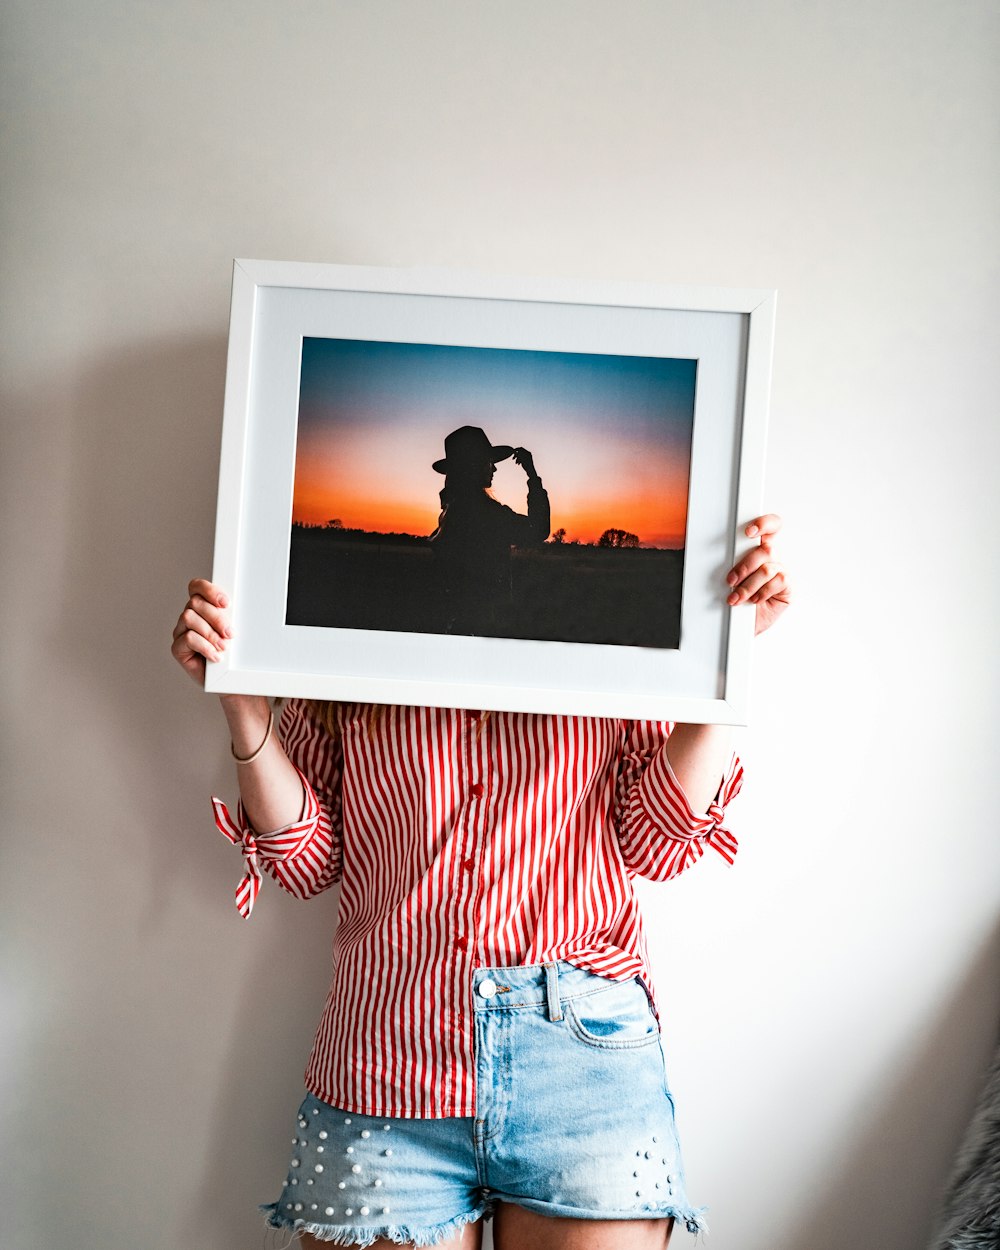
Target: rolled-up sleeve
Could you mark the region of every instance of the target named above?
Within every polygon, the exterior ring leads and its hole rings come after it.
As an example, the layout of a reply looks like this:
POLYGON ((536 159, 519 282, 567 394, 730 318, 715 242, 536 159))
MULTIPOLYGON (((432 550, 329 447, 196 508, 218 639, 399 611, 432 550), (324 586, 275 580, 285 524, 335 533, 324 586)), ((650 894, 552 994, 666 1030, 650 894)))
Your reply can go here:
POLYGON ((235 845, 240 845, 247 870, 236 891, 236 903, 243 916, 249 916, 259 889, 261 868, 291 895, 304 900, 321 892, 340 879, 342 868, 341 789, 342 757, 340 743, 315 721, 303 700, 290 700, 282 710, 278 730, 289 758, 298 773, 303 787, 303 806, 298 820, 282 828, 262 834, 253 829, 241 801, 234 821, 224 803, 212 796, 216 827, 235 845))
POLYGON ((616 829, 626 867, 637 874, 658 882, 671 879, 700 859, 708 847, 732 864, 737 850, 737 840, 724 823, 727 806, 742 787, 743 768, 736 754, 732 753, 716 796, 704 815, 696 815, 670 765, 665 748, 672 722, 632 722, 628 727, 616 794, 616 829))

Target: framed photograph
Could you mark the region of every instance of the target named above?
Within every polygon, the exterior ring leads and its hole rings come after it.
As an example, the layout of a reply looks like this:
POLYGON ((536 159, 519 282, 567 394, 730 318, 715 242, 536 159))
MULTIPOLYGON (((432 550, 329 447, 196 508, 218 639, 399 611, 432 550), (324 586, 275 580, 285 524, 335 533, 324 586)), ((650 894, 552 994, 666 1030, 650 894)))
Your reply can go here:
POLYGON ((749 544, 740 527, 760 512, 775 292, 488 276, 463 272, 236 260, 234 270, 213 578, 231 594, 234 638, 223 661, 208 667, 206 690, 355 701, 746 724, 754 608, 727 606, 724 574, 749 544))

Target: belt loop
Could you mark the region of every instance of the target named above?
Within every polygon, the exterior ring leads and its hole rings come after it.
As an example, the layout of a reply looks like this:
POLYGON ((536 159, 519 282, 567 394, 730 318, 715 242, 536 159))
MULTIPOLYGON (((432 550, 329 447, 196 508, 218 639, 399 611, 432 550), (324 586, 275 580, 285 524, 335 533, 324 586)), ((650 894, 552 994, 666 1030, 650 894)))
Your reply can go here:
POLYGON ((551 1021, 558 1021, 563 1018, 561 1008, 558 984, 558 968, 556 963, 547 963, 545 967, 548 1014, 551 1021))

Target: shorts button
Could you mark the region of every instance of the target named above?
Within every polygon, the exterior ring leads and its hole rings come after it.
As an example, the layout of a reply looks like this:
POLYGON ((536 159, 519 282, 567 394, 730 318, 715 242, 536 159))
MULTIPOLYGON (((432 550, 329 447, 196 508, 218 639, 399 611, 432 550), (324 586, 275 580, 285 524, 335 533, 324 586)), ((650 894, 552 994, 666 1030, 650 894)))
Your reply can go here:
POLYGON ((463 861, 464 868, 468 870, 472 870, 475 866, 475 860, 472 858, 468 858, 463 861))
POLYGON ((471 794, 476 798, 482 798, 484 794, 484 788, 482 783, 476 782, 470 788, 471 794))
POLYGON ((459 936, 456 940, 455 944, 457 948, 463 951, 467 949, 468 943, 468 939, 464 936, 459 936))
POLYGON ((478 984, 478 992, 480 996, 486 999, 492 998, 497 993, 497 985, 491 978, 485 978, 478 984))

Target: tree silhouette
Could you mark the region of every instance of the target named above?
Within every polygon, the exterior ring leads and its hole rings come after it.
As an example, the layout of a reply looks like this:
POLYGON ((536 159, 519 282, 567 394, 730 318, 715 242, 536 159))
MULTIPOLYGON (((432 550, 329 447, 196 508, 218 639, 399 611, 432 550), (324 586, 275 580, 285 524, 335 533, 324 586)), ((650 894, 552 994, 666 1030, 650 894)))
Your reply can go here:
POLYGON ((563 526, 552 533, 550 541, 556 544, 564 544, 566 537, 566 530, 563 526))
POLYGON ((326 523, 326 528, 337 529, 343 529, 343 524, 341 518, 331 518, 326 523))
POLYGON ((601 535, 598 541, 598 546, 606 548, 639 548, 639 537, 634 533, 617 528, 608 528, 601 535))

